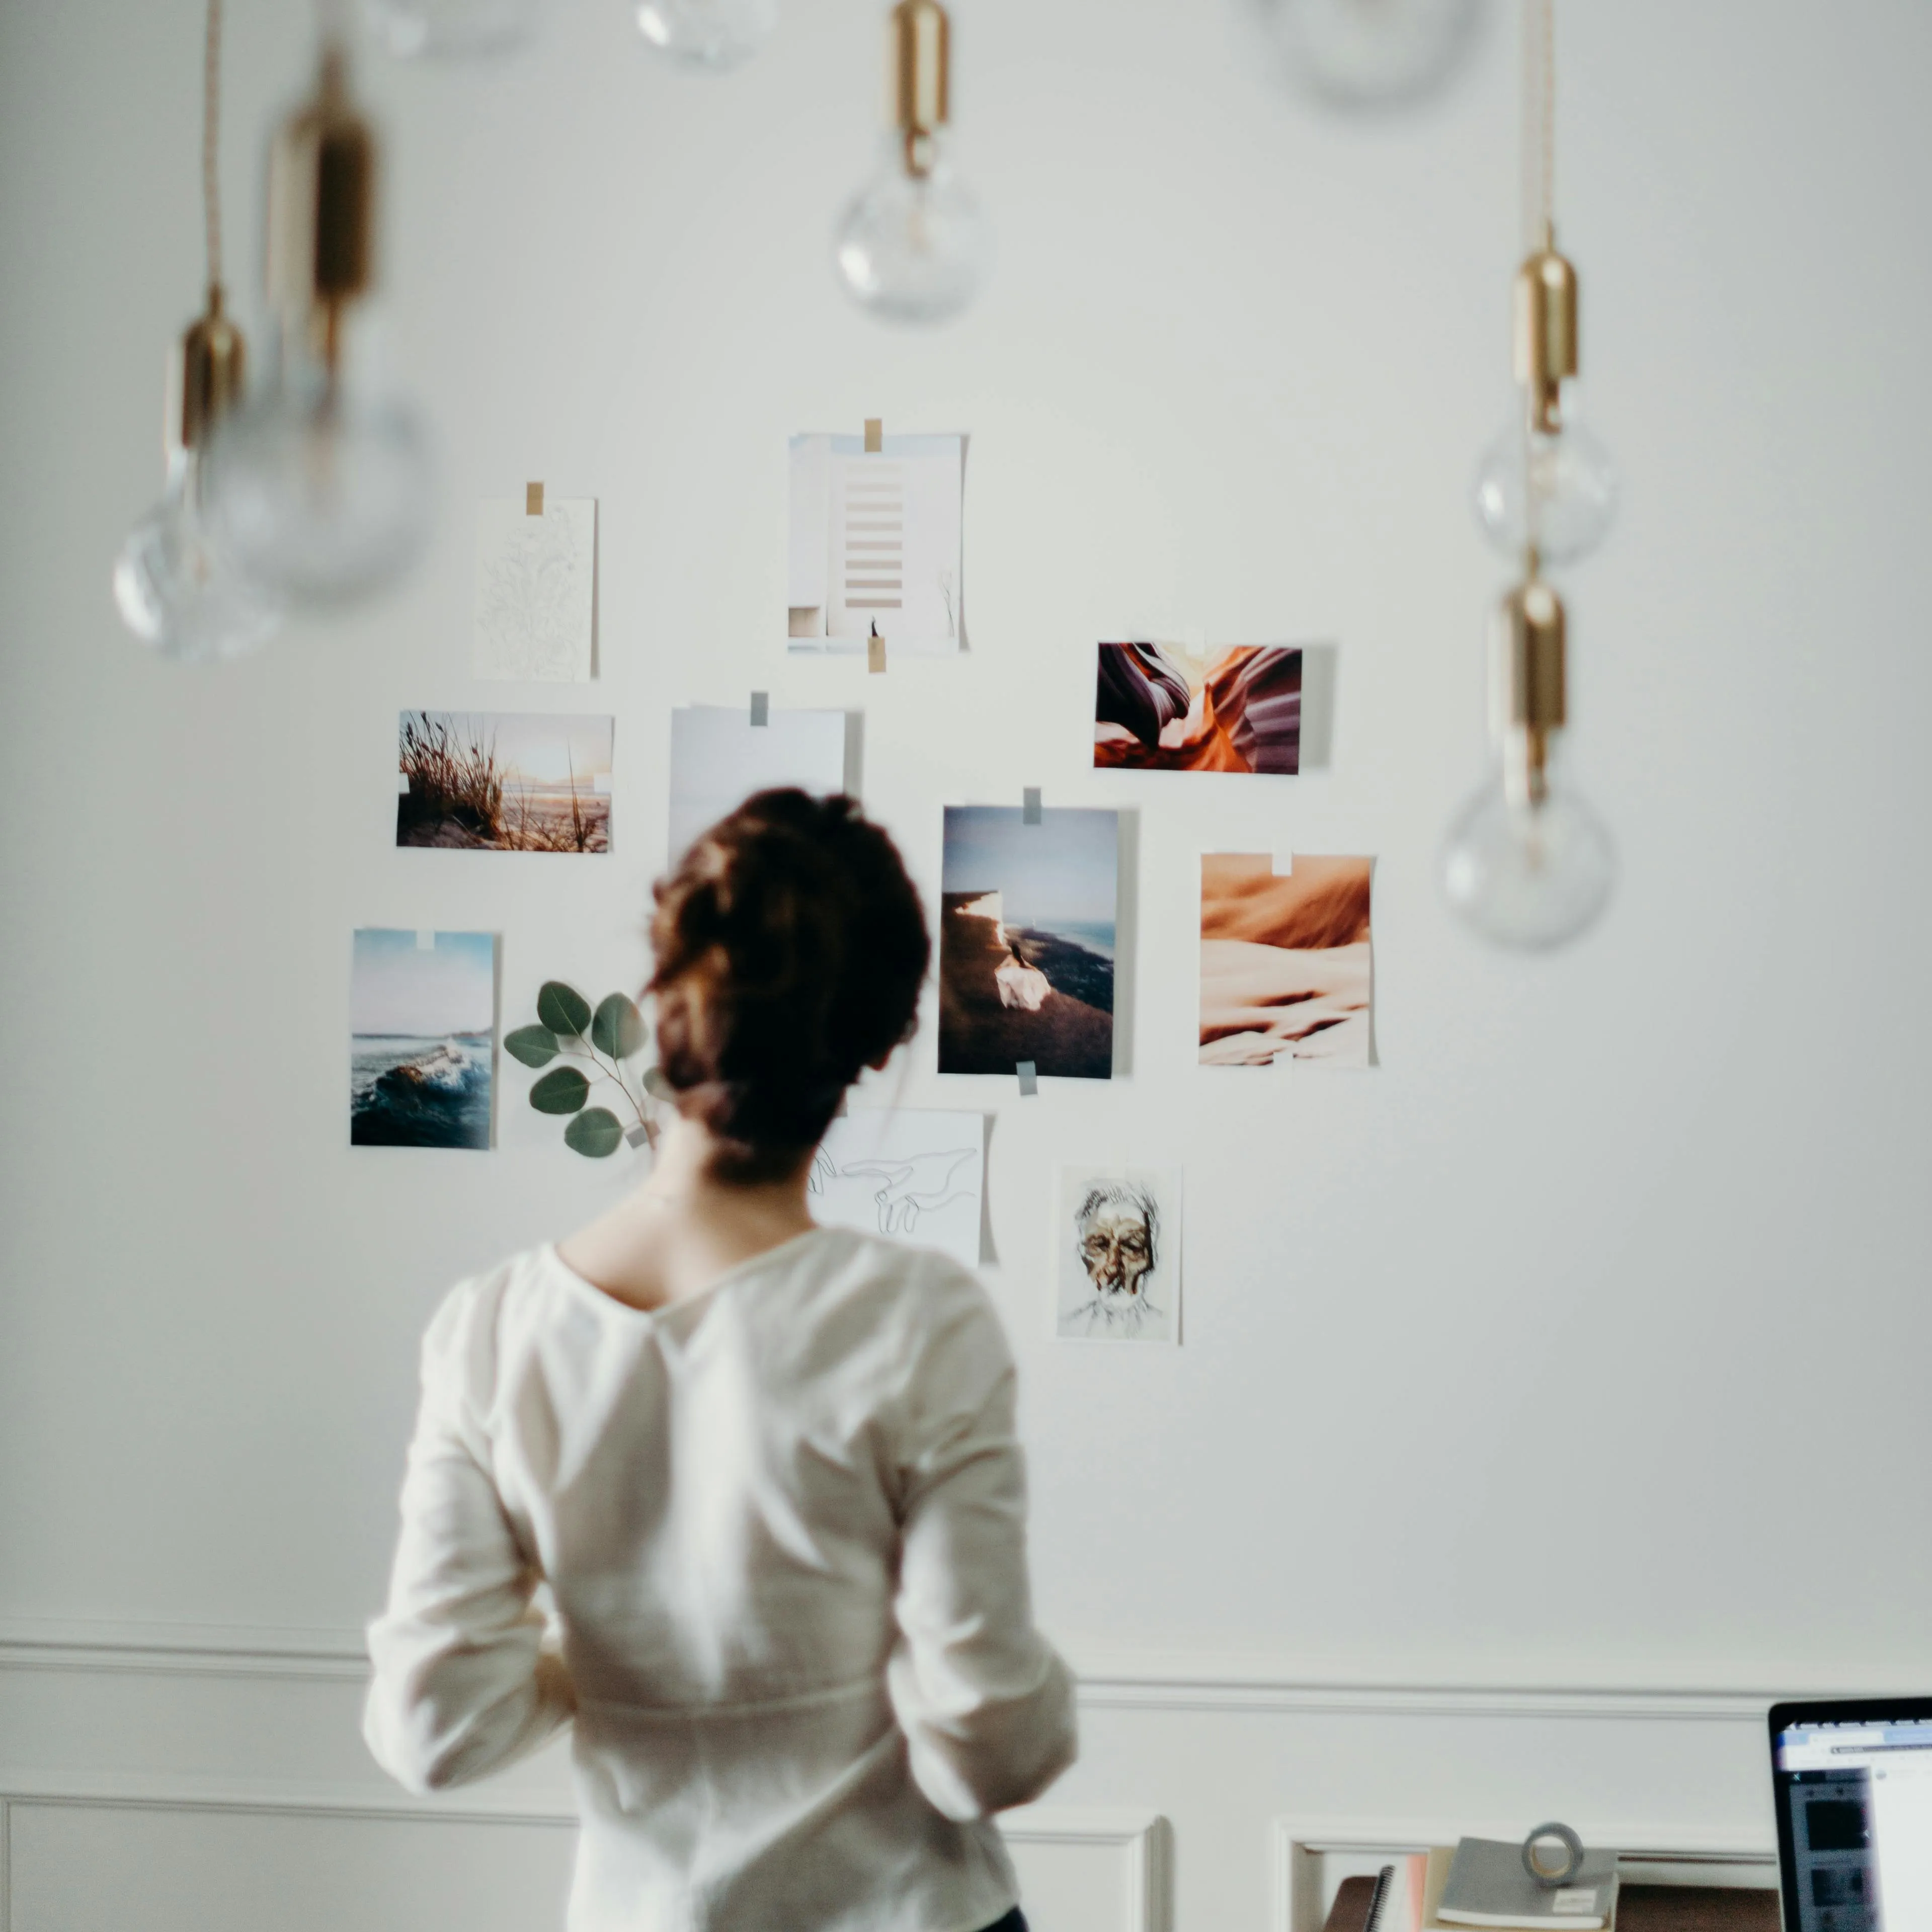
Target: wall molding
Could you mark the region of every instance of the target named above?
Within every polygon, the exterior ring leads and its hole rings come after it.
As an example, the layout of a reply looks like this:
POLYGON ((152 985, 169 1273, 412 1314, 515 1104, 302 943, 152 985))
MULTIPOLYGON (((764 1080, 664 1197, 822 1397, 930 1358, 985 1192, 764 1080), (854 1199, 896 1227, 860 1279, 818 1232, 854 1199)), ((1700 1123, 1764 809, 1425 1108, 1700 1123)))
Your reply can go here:
MULTIPOLYGON (((1564 1680, 1407 1672, 1385 1674, 1282 1655, 1229 1656, 1205 1649, 1147 1652, 1078 1651, 1072 1654, 1082 1705, 1096 1709, 1535 1718, 1552 1718, 1761 1724, 1768 1706, 1781 1698, 1877 1694, 1908 1687, 1873 1682, 1819 1682, 1813 1672, 1775 1683, 1670 1682, 1610 1676, 1564 1680)), ((368 1673, 360 1632, 340 1630, 0 1618, 0 1670, 361 1682, 368 1673)))
POLYGON ((1009 1844, 1094 1845, 1120 1852, 1127 1861, 1127 1924, 1133 1932, 1168 1932, 1170 1911, 1168 1876, 1169 1826, 1163 1815, 1152 1812, 1036 1805, 1005 1813, 998 1820, 1001 1835, 1009 1844))

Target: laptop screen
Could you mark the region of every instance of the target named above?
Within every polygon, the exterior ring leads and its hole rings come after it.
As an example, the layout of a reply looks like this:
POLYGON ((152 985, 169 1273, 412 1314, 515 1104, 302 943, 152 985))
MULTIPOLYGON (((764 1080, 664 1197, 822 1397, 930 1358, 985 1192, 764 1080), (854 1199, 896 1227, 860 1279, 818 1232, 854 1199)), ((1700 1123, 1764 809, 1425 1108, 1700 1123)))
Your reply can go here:
POLYGON ((1910 1932, 1932 1926, 1932 1718, 1919 1700, 1912 1700, 1911 1714, 1874 1718, 1864 1704, 1856 1717, 1794 1713, 1781 1725, 1774 1718, 1772 1770, 1778 1804, 1788 1932, 1910 1932))

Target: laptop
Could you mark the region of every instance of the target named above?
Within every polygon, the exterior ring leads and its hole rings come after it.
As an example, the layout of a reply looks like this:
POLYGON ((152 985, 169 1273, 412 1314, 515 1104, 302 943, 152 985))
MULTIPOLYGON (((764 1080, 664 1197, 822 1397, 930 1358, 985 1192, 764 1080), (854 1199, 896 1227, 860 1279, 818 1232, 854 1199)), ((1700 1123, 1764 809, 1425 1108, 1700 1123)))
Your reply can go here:
POLYGON ((1785 1932, 1921 1932, 1932 1927, 1932 1697, 1779 1703, 1768 1714, 1785 1932))

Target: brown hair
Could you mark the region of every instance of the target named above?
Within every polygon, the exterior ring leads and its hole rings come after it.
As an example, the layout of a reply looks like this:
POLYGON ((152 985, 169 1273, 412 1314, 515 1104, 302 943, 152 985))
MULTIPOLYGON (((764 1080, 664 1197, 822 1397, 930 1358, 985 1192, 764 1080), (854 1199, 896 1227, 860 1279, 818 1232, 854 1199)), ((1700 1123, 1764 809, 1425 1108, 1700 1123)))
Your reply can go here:
POLYGON ((758 794, 695 840, 673 871, 655 885, 652 930, 658 1064, 684 1116, 704 1124, 721 1143, 712 1166, 719 1178, 747 1183, 791 1173, 822 1138, 849 1084, 912 1034, 931 948, 920 902, 891 839, 847 796, 819 800, 788 788, 758 794))

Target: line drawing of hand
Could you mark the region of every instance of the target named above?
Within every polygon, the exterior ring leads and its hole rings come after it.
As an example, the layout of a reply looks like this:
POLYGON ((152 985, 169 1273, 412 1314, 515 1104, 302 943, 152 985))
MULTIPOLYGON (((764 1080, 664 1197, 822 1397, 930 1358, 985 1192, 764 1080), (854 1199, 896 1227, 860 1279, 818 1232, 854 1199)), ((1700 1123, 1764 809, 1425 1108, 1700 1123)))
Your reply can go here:
POLYGON ((837 1171, 822 1145, 815 1150, 808 1180, 808 1190, 810 1194, 822 1196, 825 1192, 826 1183, 836 1177, 837 1171))
POLYGON ((880 1160, 850 1163, 838 1170, 840 1178, 882 1181, 874 1197, 878 1210, 879 1231, 884 1234, 914 1234, 921 1213, 932 1214, 958 1200, 970 1198, 970 1189, 951 1189, 951 1182, 962 1165, 975 1157, 976 1150, 969 1148, 920 1155, 904 1161, 880 1160))

